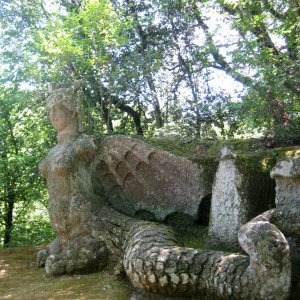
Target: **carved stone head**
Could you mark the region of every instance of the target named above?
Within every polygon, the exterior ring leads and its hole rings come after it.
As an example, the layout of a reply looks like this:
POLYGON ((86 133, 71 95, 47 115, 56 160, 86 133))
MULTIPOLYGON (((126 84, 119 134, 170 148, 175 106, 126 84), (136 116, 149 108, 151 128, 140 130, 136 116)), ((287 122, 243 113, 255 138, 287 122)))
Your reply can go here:
POLYGON ((53 87, 53 85, 50 86, 49 89, 50 94, 47 99, 47 106, 49 110, 50 119, 52 126, 56 129, 58 133, 58 137, 65 135, 74 135, 78 134, 81 129, 80 124, 80 104, 79 97, 77 92, 80 88, 82 84, 82 81, 77 81, 73 84, 68 86, 53 87))

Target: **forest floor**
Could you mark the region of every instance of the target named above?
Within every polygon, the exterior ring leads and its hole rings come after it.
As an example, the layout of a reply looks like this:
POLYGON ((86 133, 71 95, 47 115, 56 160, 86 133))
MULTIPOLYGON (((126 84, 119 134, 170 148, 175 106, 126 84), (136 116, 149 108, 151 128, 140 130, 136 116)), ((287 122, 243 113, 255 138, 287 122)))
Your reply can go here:
MULTIPOLYGON (((160 298, 156 295, 146 295, 134 290, 128 281, 119 278, 109 272, 102 272, 84 275, 79 275, 52 277, 45 276, 44 269, 38 269, 35 263, 35 259, 37 251, 46 246, 21 246, 12 248, 4 248, 0 249, 0 299, 25 300, 40 300, 47 299, 51 300, 60 299, 67 300, 65 299, 88 300, 94 299, 105 300, 146 300, 169 299, 167 298, 160 298)), ((185 244, 192 247, 196 245, 203 247, 207 232, 207 227, 197 226, 192 226, 194 227, 185 234, 181 231, 179 234, 185 244)))
POLYGON ((114 300, 121 299, 139 299, 135 296, 135 292, 128 282, 106 272, 97 273, 85 275, 61 276, 57 277, 49 277, 45 276, 44 269, 38 269, 35 264, 35 257, 38 250, 43 247, 33 246, 25 246, 21 247, 0 249, 0 299, 36 299, 40 300, 45 299, 80 299, 84 300, 95 299, 110 299, 114 300))

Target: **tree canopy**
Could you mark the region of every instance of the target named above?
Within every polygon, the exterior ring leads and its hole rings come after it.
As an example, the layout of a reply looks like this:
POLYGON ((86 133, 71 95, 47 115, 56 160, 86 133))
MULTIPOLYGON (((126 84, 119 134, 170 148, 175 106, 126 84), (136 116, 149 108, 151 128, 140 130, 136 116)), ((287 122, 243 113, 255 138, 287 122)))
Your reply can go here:
POLYGON ((48 126, 44 107, 48 83, 68 83, 81 78, 85 83, 82 89, 82 104, 84 111, 84 126, 87 133, 101 134, 112 133, 136 134, 148 137, 158 134, 173 133, 195 138, 204 137, 218 137, 227 138, 241 135, 258 133, 272 137, 275 143, 299 143, 300 57, 300 0, 239 0, 207 0, 203 1, 187 0, 32 0, 28 1, 12 0, 0 0, 0 75, 0 135, 1 176, 0 201, 0 229, 4 243, 8 243, 14 219, 25 207, 36 200, 44 198, 36 166, 41 157, 54 142, 54 133, 48 126))

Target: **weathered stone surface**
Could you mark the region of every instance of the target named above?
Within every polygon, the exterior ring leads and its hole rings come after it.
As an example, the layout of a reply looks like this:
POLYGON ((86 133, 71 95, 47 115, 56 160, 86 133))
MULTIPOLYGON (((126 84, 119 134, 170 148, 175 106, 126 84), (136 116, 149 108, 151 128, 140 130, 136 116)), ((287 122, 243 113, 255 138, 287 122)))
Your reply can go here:
POLYGON ((276 180, 276 209, 271 220, 286 236, 291 250, 293 277, 292 275, 293 286, 298 286, 296 293, 300 292, 299 284, 300 280, 300 206, 300 157, 296 157, 292 158, 288 158, 281 161, 271 170, 271 177, 276 180))
POLYGON ((274 214, 272 219, 276 224, 283 232, 289 236, 292 235, 300 236, 300 157, 294 157, 296 158, 291 158, 280 161, 271 171, 271 175, 276 181, 276 210, 274 214))
POLYGON ((179 243, 169 229, 160 225, 156 226, 150 223, 141 223, 134 225, 129 233, 125 242, 125 249, 123 261, 126 273, 135 287, 154 293, 166 295, 195 295, 204 299, 286 299, 289 294, 291 275, 291 268, 288 245, 283 235, 276 226, 269 223, 269 218, 272 212, 268 212, 244 225, 239 232, 239 240, 242 247, 249 256, 206 250, 178 247, 179 243))
POLYGON ((278 162, 276 166, 271 170, 271 177, 276 178, 282 177, 283 178, 296 178, 300 176, 300 162, 299 157, 294 157, 292 158, 287 158, 278 162))
MULTIPOLYGON (((108 264, 122 262, 126 273, 133 285, 146 291, 166 295, 193 295, 205 299, 285 299, 289 295, 291 266, 287 241, 277 227, 269 223, 273 210, 265 213, 241 227, 238 235, 241 246, 249 256, 183 247, 176 238, 173 231, 166 226, 134 219, 124 215, 115 210, 102 198, 94 194, 91 176, 95 151, 93 140, 78 133, 78 118, 76 105, 70 102, 70 93, 76 99, 75 89, 66 89, 55 91, 49 98, 50 118, 53 125, 58 130, 58 145, 51 149, 47 157, 40 165, 40 170, 47 180, 49 195, 49 211, 52 224, 57 236, 48 249, 40 251, 37 259, 40 266, 44 265, 47 275, 58 275, 66 273, 82 273, 100 270, 108 264)), ((120 178, 126 179, 126 170, 119 173, 120 178)), ((174 174, 170 173, 170 180, 174 180, 174 174)), ((139 155, 148 155, 146 150, 139 155)), ((150 175, 147 180, 152 180, 150 175)))
POLYGON ((255 216, 273 207, 274 207, 274 184, 269 177, 269 173, 259 169, 253 170, 247 170, 245 167, 242 173, 240 169, 246 162, 237 159, 229 148, 222 148, 222 154, 216 174, 212 190, 211 211, 210 217, 208 245, 207 246, 209 249, 220 248, 231 250, 239 250, 238 232, 242 225, 250 220, 255 216), (260 183, 263 187, 259 187, 260 183))
POLYGON ((276 166, 271 170, 271 177, 276 180, 276 204, 277 208, 282 207, 288 205, 288 206, 299 205, 300 201, 300 186, 299 182, 300 178, 300 157, 296 157, 292 158, 288 158, 278 162, 276 166))
POLYGON ((153 147, 139 140, 124 136, 111 136, 104 140, 95 160, 95 169, 92 175, 96 192, 103 193, 113 207, 131 216, 138 216, 142 215, 147 218, 162 221, 168 216, 175 213, 189 216, 193 221, 197 219, 199 205, 202 198, 210 191, 210 187, 206 186, 199 190, 201 179, 201 170, 192 162, 184 158, 173 155, 167 152, 153 147))
POLYGON ((53 126, 58 132, 58 144, 50 150, 46 158, 40 163, 39 167, 42 174, 46 178, 49 196, 49 211, 51 223, 58 237, 51 244, 48 250, 43 250, 38 253, 37 263, 40 267, 44 265, 47 275, 57 275, 65 273, 88 272, 102 269, 110 260, 117 260, 121 250, 122 241, 125 235, 120 226, 121 222, 125 229, 129 219, 109 209, 106 205, 104 199, 94 196, 91 177, 91 169, 95 151, 95 145, 92 138, 79 134, 79 123, 77 101, 76 86, 55 90, 48 98, 48 105, 50 112, 50 120, 53 126), (109 231, 113 231, 113 237, 109 231))
POLYGON ((45 267, 46 260, 49 255, 49 249, 44 249, 40 250, 37 254, 36 260, 36 264, 38 268, 45 267))

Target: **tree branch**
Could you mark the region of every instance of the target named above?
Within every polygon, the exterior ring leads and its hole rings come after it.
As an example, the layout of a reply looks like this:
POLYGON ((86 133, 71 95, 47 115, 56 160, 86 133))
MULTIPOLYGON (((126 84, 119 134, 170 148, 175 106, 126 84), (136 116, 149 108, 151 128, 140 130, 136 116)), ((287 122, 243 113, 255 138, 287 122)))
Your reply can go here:
POLYGON ((209 31, 208 27, 203 20, 195 3, 192 6, 191 12, 194 16, 198 24, 202 29, 203 30, 210 49, 212 55, 216 63, 218 63, 220 67, 218 68, 224 71, 237 81, 249 87, 254 85, 254 83, 252 79, 239 73, 234 70, 220 53, 213 40, 212 36, 209 31))

